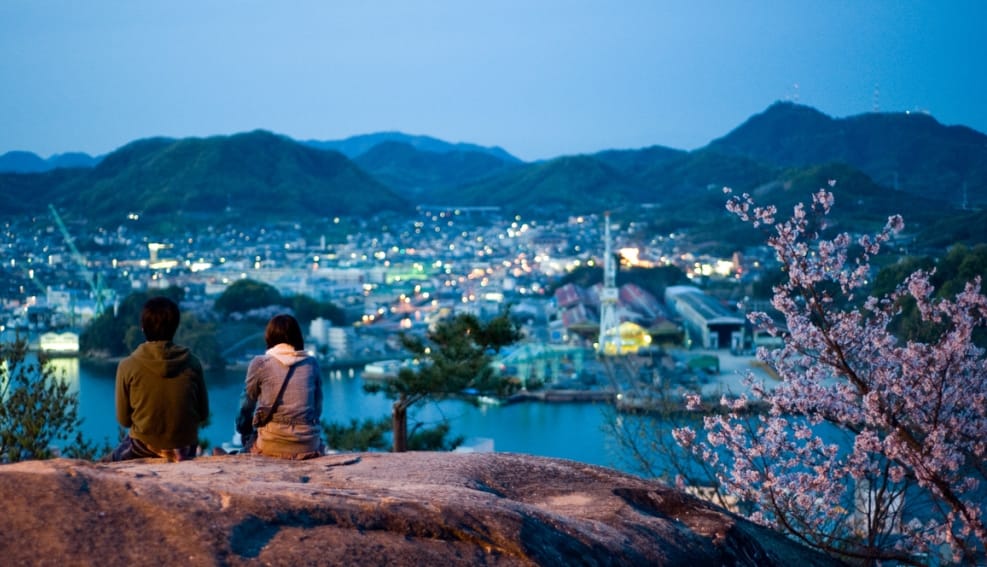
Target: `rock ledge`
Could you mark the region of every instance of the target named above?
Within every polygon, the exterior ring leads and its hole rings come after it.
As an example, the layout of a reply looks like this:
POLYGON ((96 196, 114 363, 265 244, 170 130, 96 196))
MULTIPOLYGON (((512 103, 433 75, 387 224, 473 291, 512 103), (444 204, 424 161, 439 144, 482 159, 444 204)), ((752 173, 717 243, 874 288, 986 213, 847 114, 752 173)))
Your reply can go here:
POLYGON ((298 463, 253 456, 208 457, 172 464, 155 459, 107 464, 61 459, 0 465, 0 556, 5 564, 196 565, 689 565, 831 565, 836 563, 785 538, 667 486, 609 469, 568 461, 504 453, 369 453, 334 455, 298 463))

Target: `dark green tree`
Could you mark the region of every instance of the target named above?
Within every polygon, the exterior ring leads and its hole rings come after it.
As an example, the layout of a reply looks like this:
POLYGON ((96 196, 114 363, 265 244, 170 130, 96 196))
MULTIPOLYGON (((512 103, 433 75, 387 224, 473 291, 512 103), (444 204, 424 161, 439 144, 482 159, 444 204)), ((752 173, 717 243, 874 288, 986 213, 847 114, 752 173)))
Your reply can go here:
POLYGON ((415 451, 450 451, 462 443, 465 439, 462 435, 450 439, 448 436, 451 430, 449 423, 444 421, 437 424, 433 427, 425 427, 420 423, 413 427, 409 433, 407 442, 408 450, 415 451))
POLYGON ((175 337, 174 342, 187 347, 196 355, 205 366, 212 368, 221 368, 225 366, 225 362, 217 335, 218 331, 216 323, 209 321, 204 321, 191 312, 184 312, 181 316, 181 321, 175 337))
MULTIPOLYGON (((80 348, 88 354, 100 354, 112 357, 127 355, 144 342, 145 338, 140 328, 140 317, 144 303, 152 297, 166 296, 180 304, 184 296, 184 289, 175 286, 162 290, 144 291, 130 294, 118 305, 115 316, 112 310, 108 310, 94 320, 83 332, 80 338, 80 348)), ((189 311, 183 311, 175 342, 191 349, 206 366, 217 368, 225 365, 218 337, 218 329, 216 323, 204 319, 189 311)))
POLYGON ((343 310, 331 303, 326 303, 320 302, 306 295, 294 295, 286 298, 287 305, 293 312, 298 321, 304 328, 308 323, 317 318, 322 318, 328 320, 334 325, 340 326, 345 324, 345 314, 343 310))
MULTIPOLYGON (((388 447, 387 433, 392 429, 391 416, 376 419, 368 418, 362 421, 352 418, 348 424, 323 421, 322 426, 325 436, 326 445, 332 449, 342 451, 357 451, 382 450, 388 447)), ((462 443, 464 437, 448 438, 450 427, 448 423, 442 422, 432 427, 426 427, 424 423, 415 423, 408 436, 408 448, 415 451, 450 450, 462 443)))
POLYGON ((285 305, 286 303, 277 289, 269 284, 249 279, 241 279, 230 285, 215 302, 214 309, 227 318, 233 312, 245 312, 274 305, 285 305))
POLYGON ((0 463, 16 462, 22 460, 51 458, 52 454, 52 444, 58 441, 75 441, 75 448, 69 452, 70 456, 94 457, 95 448, 84 441, 77 430, 83 421, 78 415, 78 395, 70 390, 69 383, 55 375, 54 369, 43 355, 39 355, 36 362, 29 359, 27 343, 21 338, 12 343, 0 345, 0 463))
MULTIPOLYGON (((959 244, 954 246, 941 258, 937 260, 929 257, 907 257, 880 270, 875 278, 871 294, 879 296, 890 292, 915 270, 934 271, 930 279, 935 288, 935 295, 939 298, 953 297, 964 288, 967 283, 978 277, 987 282, 987 245, 982 244, 971 247, 959 244)), ((913 298, 906 296, 901 300, 900 312, 891 323, 890 328, 899 338, 927 343, 935 342, 949 325, 948 321, 935 322, 923 321, 913 298)), ((974 332, 974 343, 982 347, 987 346, 987 331, 977 328, 974 332)))
POLYGON ((519 328, 511 321, 509 311, 505 311, 485 324, 472 314, 462 314, 440 321, 424 338, 412 335, 403 335, 401 339, 404 347, 419 364, 414 369, 402 368, 395 379, 365 384, 365 389, 370 392, 383 392, 394 400, 392 407, 392 451, 401 452, 408 450, 407 412, 409 408, 420 402, 430 399, 435 400, 458 394, 469 388, 485 393, 502 394, 509 384, 497 375, 491 365, 493 356, 503 347, 513 343, 521 338, 519 328))
POLYGON ((166 296, 180 304, 184 296, 184 290, 176 285, 162 290, 136 292, 125 297, 115 309, 107 309, 92 321, 83 331, 80 336, 80 348, 84 353, 104 355, 110 357, 116 357, 126 355, 144 339, 140 329, 140 314, 145 302, 153 296, 166 296))
POLYGON ((390 427, 390 417, 384 417, 379 419, 367 418, 362 421, 352 418, 349 424, 345 425, 340 423, 323 421, 322 426, 324 432, 326 444, 331 449, 342 451, 366 451, 372 449, 382 450, 388 446, 385 436, 390 427))

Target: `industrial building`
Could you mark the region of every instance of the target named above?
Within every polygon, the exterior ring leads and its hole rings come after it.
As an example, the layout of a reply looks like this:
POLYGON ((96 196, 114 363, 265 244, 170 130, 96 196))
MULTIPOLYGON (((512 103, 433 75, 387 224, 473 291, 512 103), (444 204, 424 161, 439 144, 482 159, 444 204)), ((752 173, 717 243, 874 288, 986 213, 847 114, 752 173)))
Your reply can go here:
POLYGON ((743 344, 744 319, 726 308, 717 300, 694 286, 670 286, 665 290, 665 304, 682 318, 683 323, 690 338, 702 348, 712 349, 731 348, 743 344))

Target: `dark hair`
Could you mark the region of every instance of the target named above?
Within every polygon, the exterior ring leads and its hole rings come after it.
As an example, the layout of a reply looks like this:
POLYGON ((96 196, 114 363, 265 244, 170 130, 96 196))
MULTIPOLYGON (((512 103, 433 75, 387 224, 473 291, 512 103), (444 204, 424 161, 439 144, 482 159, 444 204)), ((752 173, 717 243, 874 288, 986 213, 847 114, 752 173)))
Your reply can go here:
POLYGON ((178 305, 172 300, 166 297, 155 297, 146 301, 141 312, 141 327, 146 339, 150 341, 171 341, 174 337, 180 322, 180 311, 178 305))
POLYGON ((293 316, 285 314, 281 314, 273 317, 266 326, 265 335, 265 341, 268 349, 278 344, 285 343, 290 345, 299 351, 304 349, 304 341, 299 324, 293 316))

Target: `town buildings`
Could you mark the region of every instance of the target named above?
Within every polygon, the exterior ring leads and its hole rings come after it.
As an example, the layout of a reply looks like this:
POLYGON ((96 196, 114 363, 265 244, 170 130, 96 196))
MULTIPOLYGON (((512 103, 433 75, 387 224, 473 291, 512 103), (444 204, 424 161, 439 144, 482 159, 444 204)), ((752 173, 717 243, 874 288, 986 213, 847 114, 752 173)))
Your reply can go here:
MULTIPOLYGON (((301 294, 343 307, 351 324, 345 329, 333 329, 324 322, 312 330, 312 339, 332 357, 378 357, 397 347, 393 334, 423 329, 438 317, 465 311, 487 316, 510 306, 532 342, 592 347, 593 332, 599 316, 599 286, 557 285, 561 278, 579 268, 603 266, 602 215, 572 217, 563 221, 540 221, 502 215, 495 209, 465 212, 454 209, 421 209, 414 218, 329 219, 323 227, 276 223, 250 229, 206 226, 194 233, 152 237, 142 231, 139 221, 109 230, 68 222, 82 256, 76 259, 51 219, 41 216, 5 224, 0 242, 4 258, 0 267, 0 301, 3 307, 0 338, 8 339, 15 333, 76 332, 96 315, 97 292, 108 309, 132 291, 182 286, 190 304, 205 310, 232 282, 246 278, 268 283, 285 295, 301 294)), ((734 284, 756 271, 740 258, 699 258, 679 248, 674 235, 644 236, 632 221, 613 224, 614 249, 620 251, 622 270, 631 265, 641 267, 676 266, 699 283, 713 278, 734 284)), ((694 333, 703 347, 728 348, 734 340, 721 333, 714 342, 676 299, 660 298, 636 285, 621 285, 618 318, 649 330, 676 325, 694 333)), ((742 313, 730 325, 742 327, 742 313)))

